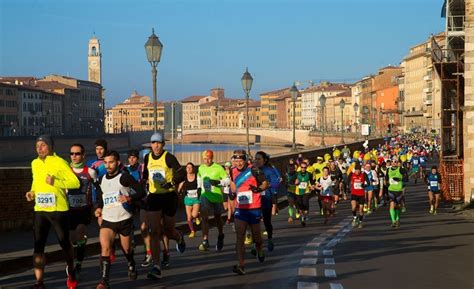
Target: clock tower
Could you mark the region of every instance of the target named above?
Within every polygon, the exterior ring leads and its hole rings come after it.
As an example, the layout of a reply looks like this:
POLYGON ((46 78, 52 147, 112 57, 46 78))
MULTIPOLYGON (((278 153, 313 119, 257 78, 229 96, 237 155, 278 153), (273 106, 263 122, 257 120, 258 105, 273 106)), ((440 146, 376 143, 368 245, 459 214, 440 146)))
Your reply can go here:
POLYGON ((100 43, 99 41, 94 34, 92 38, 89 40, 88 49, 88 80, 96 83, 101 84, 101 56, 100 43))

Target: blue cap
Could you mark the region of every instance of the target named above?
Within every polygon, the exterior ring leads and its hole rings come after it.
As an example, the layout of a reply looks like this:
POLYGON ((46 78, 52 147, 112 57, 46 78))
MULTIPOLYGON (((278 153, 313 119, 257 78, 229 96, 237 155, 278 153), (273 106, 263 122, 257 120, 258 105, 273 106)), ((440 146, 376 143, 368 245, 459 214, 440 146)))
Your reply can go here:
POLYGON ((163 143, 164 141, 163 137, 161 133, 156 132, 156 133, 153 134, 150 139, 150 142, 158 142, 163 143))

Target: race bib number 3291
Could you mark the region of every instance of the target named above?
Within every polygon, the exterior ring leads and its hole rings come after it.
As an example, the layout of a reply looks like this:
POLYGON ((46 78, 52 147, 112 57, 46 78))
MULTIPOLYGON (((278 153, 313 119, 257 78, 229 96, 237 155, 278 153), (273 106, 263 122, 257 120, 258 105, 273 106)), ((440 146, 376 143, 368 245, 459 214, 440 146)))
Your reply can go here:
POLYGON ((55 193, 37 193, 35 196, 35 202, 38 207, 45 209, 52 208, 56 206, 56 198, 54 194, 55 193))

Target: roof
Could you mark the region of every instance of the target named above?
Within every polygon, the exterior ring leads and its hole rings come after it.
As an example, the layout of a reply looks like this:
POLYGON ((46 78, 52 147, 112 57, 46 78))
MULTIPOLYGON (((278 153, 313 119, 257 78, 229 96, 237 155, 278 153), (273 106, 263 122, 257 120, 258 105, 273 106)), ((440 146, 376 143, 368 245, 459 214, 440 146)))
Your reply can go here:
POLYGON ((290 87, 288 87, 284 88, 275 90, 262 93, 259 94, 261 95, 279 95, 283 94, 288 91, 289 91, 290 87))
POLYGON ((36 82, 36 84, 37 86, 43 89, 69 89, 78 90, 78 89, 72 86, 67 85, 56 81, 52 81, 40 80, 36 82))
POLYGON ((327 91, 345 91, 351 88, 349 84, 341 83, 330 83, 326 85, 319 85, 306 88, 302 93, 320 92, 327 91))
POLYGON ((336 96, 339 97, 349 97, 353 94, 351 94, 351 90, 349 89, 347 90, 346 90, 342 92, 337 94, 336 96))
POLYGON ((180 101, 181 103, 192 102, 196 102, 208 96, 193 95, 195 96, 191 96, 187 97, 180 101))
POLYGON ((205 103, 201 104, 200 107, 202 108, 216 106, 224 106, 232 104, 238 104, 243 102, 245 100, 240 99, 236 99, 220 98, 222 99, 218 99, 205 103))

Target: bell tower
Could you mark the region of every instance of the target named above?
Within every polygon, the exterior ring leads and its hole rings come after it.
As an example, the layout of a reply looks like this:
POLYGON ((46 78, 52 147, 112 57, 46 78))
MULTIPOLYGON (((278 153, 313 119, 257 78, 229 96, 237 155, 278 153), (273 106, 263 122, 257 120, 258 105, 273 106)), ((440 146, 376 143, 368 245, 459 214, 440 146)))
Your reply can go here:
POLYGON ((96 38, 95 33, 94 33, 93 37, 89 40, 88 49, 88 79, 89 81, 101 84, 101 56, 100 43, 98 39, 96 38))

